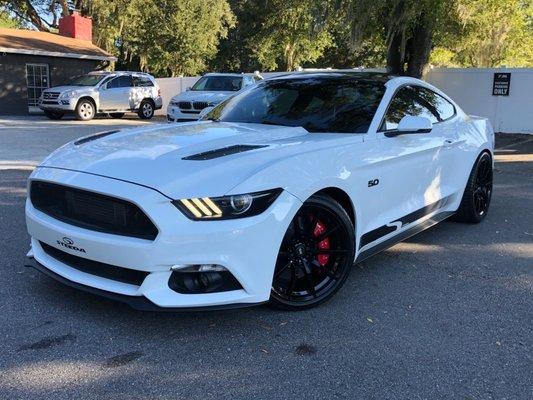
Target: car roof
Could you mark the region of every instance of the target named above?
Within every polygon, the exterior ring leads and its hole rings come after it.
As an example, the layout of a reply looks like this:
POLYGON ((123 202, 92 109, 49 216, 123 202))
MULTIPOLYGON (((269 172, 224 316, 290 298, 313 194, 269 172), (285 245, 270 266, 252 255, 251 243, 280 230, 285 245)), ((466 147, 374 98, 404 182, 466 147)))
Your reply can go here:
POLYGON ((222 76, 239 77, 243 77, 244 75, 245 74, 237 73, 218 73, 214 72, 216 73, 207 73, 202 76, 222 76))
POLYGON ((275 76, 267 79, 268 81, 279 80, 307 79, 311 78, 319 80, 360 80, 373 81, 381 83, 385 83, 392 79, 398 77, 388 73, 369 71, 355 71, 329 70, 327 71, 305 71, 289 72, 285 74, 275 76))
POLYGON ((134 71, 92 71, 87 74, 89 75, 117 75, 131 74, 145 76, 152 76, 149 74, 144 72, 134 71))

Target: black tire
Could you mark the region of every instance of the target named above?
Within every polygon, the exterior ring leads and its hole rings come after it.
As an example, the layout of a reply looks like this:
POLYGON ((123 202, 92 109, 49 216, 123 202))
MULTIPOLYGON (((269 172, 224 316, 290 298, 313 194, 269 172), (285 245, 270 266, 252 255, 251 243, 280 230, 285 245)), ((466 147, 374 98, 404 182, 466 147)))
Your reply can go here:
POLYGON ((125 113, 110 113, 109 116, 114 119, 120 119, 124 117, 125 113))
POLYGON ((155 110, 154 104, 149 100, 143 100, 139 106, 138 115, 140 119, 150 119, 154 116, 155 110))
POLYGON ((96 114, 96 109, 95 105, 90 99, 86 99, 79 100, 75 110, 75 115, 77 120, 87 121, 93 119, 96 114))
POLYGON ((47 115, 45 116, 52 120, 57 120, 61 119, 64 115, 64 113, 51 111, 47 110, 44 110, 44 114, 47 115))
POLYGON ((355 246, 354 227, 346 211, 334 200, 328 196, 314 195, 304 203, 289 226, 284 236, 278 256, 274 273, 270 300, 270 304, 275 307, 287 310, 301 310, 316 306, 330 299, 340 288, 346 280, 354 262, 355 246))
POLYGON ((489 153, 484 152, 480 155, 473 168, 470 174, 463 196, 460 206, 453 218, 455 221, 467 223, 480 223, 485 217, 488 211, 491 199, 493 186, 493 178, 492 159, 489 153))

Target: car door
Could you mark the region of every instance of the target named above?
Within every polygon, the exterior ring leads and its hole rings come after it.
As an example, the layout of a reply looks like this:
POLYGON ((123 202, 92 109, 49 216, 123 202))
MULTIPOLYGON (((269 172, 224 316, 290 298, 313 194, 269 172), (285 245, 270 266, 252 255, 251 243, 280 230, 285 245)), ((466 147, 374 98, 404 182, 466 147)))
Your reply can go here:
POLYGON ((465 141, 465 138, 460 136, 461 126, 462 121, 457 117, 457 113, 454 105, 442 96, 429 88, 415 87, 419 96, 425 100, 432 108, 432 111, 438 116, 439 122, 434 125, 434 129, 438 129, 443 137, 443 148, 439 156, 441 168, 440 177, 442 197, 447 197, 451 195, 456 194, 464 189, 464 170, 470 168, 464 162, 461 148, 465 141))
POLYGON ((131 75, 121 75, 111 80, 104 86, 100 92, 100 109, 104 111, 109 110, 127 110, 131 109, 131 105, 132 79, 131 75))
POLYGON ((415 87, 407 85, 399 88, 391 99, 384 116, 378 134, 380 141, 380 155, 382 159, 379 183, 380 187, 379 193, 382 212, 379 221, 386 221, 387 228, 381 227, 383 233, 390 233, 412 223, 439 208, 439 201, 443 198, 441 176, 443 167, 441 157, 445 137, 436 112, 418 93, 415 87), (415 116, 422 116, 428 118, 433 124, 431 132, 427 133, 388 135, 388 133, 395 131, 401 119, 406 115, 415 116))

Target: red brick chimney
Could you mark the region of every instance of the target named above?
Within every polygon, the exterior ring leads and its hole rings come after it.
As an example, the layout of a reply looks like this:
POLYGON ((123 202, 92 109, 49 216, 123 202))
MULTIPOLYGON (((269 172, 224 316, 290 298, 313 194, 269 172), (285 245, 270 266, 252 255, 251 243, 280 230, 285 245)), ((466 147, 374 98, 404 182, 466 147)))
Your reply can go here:
POLYGON ((63 36, 79 39, 83 40, 92 41, 92 19, 83 17, 75 11, 71 15, 60 18, 59 23, 59 34, 63 36))

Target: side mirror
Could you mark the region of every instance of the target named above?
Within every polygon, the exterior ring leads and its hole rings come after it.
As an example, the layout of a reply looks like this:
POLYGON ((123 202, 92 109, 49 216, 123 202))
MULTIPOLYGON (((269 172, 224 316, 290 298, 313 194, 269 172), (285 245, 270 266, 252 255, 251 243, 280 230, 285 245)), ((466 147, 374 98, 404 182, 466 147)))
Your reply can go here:
POLYGON ((191 87, 186 87, 186 91, 190 91, 191 89, 191 87))
POLYGON ((404 116, 400 121, 396 130, 384 133, 388 137, 392 137, 401 135, 406 134, 414 134, 427 133, 431 132, 432 128, 432 122, 427 117, 417 116, 404 116))

